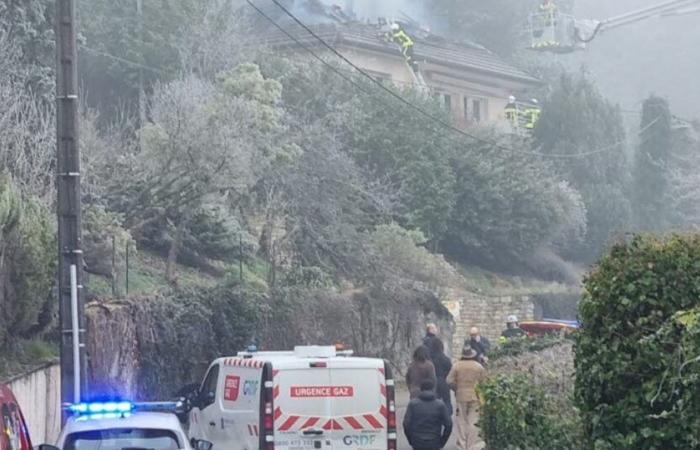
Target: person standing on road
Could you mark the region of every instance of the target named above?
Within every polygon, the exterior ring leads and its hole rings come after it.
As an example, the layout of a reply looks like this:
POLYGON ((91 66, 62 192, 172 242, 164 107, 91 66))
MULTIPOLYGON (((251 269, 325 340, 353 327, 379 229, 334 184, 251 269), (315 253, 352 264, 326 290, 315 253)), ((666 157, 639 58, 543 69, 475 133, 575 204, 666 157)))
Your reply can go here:
POLYGON ((470 330, 470 339, 465 340, 464 347, 469 346, 474 349, 477 353, 477 360, 484 365, 488 362, 488 354, 490 350, 491 345, 488 339, 480 335, 480 330, 476 327, 472 327, 470 330))
POLYGON ((409 366, 406 375, 406 383, 409 390, 411 399, 417 398, 421 391, 420 388, 424 381, 431 381, 435 387, 436 381, 436 374, 435 367, 429 358, 428 349, 424 345, 419 347, 414 351, 413 360, 409 366))
POLYGON ((430 379, 421 383, 419 396, 409 402, 403 422, 404 432, 411 447, 415 450, 439 450, 444 448, 448 441, 452 431, 452 421, 446 405, 435 394, 435 385, 430 379))
POLYGON ((465 346, 460 361, 454 364, 447 378, 448 385, 456 392, 457 406, 456 411, 457 433, 457 450, 472 450, 479 440, 478 431, 476 424, 479 416, 479 402, 475 389, 477 384, 486 378, 486 370, 477 360, 477 352, 470 346, 465 346))
POLYGON ((438 337, 431 342, 433 347, 430 351, 432 362, 435 368, 437 382, 436 391, 438 398, 444 402, 448 410, 449 415, 452 416, 453 411, 451 399, 451 392, 446 379, 452 367, 452 361, 444 354, 444 343, 438 337))
POLYGON ((428 323, 426 326, 426 334, 423 340, 423 344, 428 350, 429 355, 432 350, 433 346, 432 342, 436 339, 439 339, 437 335, 438 331, 437 325, 433 323, 428 323))

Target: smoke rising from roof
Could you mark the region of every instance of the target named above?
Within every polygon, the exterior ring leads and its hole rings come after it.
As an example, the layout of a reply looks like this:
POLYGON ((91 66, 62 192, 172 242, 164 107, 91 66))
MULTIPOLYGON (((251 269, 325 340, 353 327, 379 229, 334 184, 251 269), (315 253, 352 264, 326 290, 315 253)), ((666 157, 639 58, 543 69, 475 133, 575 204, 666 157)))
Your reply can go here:
POLYGON ((402 13, 407 14, 416 20, 420 21, 425 18, 425 9, 422 0, 321 0, 324 4, 329 6, 336 5, 340 6, 347 12, 352 11, 359 20, 368 20, 373 21, 381 17, 389 19, 403 19, 402 13))

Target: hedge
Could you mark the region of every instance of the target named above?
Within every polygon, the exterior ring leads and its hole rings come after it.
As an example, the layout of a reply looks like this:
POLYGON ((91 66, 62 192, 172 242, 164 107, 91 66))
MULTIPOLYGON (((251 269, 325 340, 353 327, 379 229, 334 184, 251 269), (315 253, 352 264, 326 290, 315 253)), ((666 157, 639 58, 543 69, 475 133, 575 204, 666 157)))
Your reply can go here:
POLYGON ((479 384, 477 390, 482 402, 480 423, 481 434, 486 444, 486 450, 557 450, 578 448, 580 440, 579 433, 580 427, 575 414, 557 410, 556 404, 540 386, 535 385, 529 377, 522 375, 499 375, 479 384))
POLYGON ((575 344, 576 399, 581 411, 585 434, 585 449, 700 449, 700 329, 698 315, 700 304, 700 235, 676 235, 666 239, 638 236, 629 241, 615 245, 585 281, 585 291, 579 311, 583 326, 575 344))

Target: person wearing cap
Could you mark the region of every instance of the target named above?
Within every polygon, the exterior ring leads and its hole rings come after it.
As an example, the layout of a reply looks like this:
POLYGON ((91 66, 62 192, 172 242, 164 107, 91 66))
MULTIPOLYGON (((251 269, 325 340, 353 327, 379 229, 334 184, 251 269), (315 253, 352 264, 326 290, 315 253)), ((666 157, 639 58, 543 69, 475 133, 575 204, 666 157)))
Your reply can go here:
POLYGON ((508 120, 514 128, 517 128, 519 119, 518 109, 515 96, 511 95, 507 104, 504 110, 506 120, 508 120))
POLYGON ((438 450, 444 448, 452 432, 452 419, 444 402, 438 398, 435 392, 435 383, 431 380, 426 380, 421 383, 419 395, 409 402, 403 421, 404 432, 411 447, 415 450, 438 450))
POLYGON ((472 450, 479 441, 477 423, 479 415, 479 403, 475 388, 478 384, 486 378, 487 371, 477 360, 477 352, 470 346, 464 346, 460 360, 454 364, 447 378, 448 385, 456 394, 457 450, 472 450))
POLYGON ((469 346, 474 349, 477 353, 477 359, 480 363, 485 364, 489 361, 487 355, 490 350, 491 346, 489 340, 481 335, 479 328, 473 326, 470 330, 470 335, 469 339, 465 340, 464 347, 469 346))
POLYGON ((516 339, 526 337, 526 333, 519 327, 518 319, 516 315, 511 315, 507 317, 506 324, 506 329, 502 332, 500 340, 501 342, 505 342, 511 339, 516 339))

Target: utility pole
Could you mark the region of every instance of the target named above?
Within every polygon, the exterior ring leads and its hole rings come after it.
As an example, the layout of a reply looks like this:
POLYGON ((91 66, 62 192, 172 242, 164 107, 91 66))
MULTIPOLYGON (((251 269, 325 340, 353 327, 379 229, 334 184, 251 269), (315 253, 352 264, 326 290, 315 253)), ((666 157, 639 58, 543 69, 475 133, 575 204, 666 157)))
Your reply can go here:
POLYGON ((59 318, 61 330, 61 403, 79 402, 86 397, 86 376, 84 304, 82 286, 81 212, 80 164, 78 126, 78 99, 76 29, 76 14, 74 0, 56 0, 56 56, 57 158, 57 199, 59 271, 58 276, 59 298, 59 318))
MULTIPOLYGON (((138 69, 138 96, 139 118, 139 128, 142 130, 146 123, 146 104, 144 82, 143 70, 140 66, 138 69)), ((145 61, 143 51, 144 32, 143 21, 143 0, 136 0, 137 16, 138 23, 139 43, 141 50, 141 61, 142 65, 145 61)), ((143 133, 139 132, 139 150, 143 150, 143 133)))

